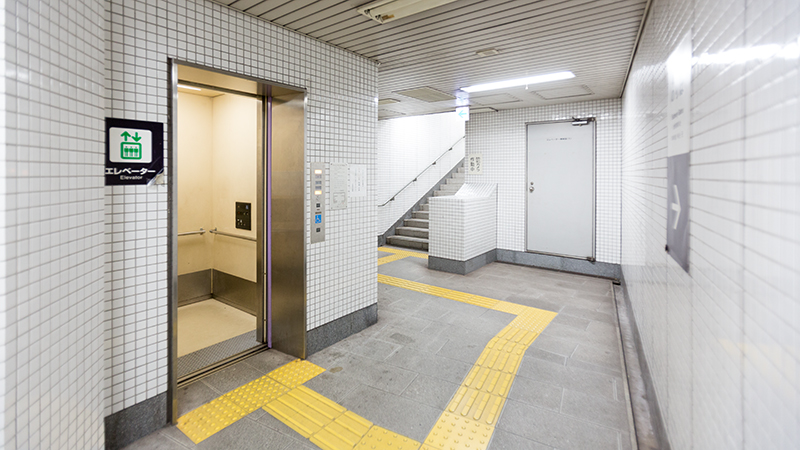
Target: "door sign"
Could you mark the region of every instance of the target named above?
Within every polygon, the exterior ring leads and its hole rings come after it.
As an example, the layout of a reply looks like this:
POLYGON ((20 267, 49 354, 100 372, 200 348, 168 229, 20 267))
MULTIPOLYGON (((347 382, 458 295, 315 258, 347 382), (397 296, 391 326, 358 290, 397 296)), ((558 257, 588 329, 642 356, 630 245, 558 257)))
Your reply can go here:
POLYGON ((105 171, 106 185, 126 185, 147 184, 158 174, 163 171, 163 123, 110 118, 106 118, 106 160, 105 171))
POLYGON ((689 205, 690 132, 692 51, 691 37, 688 33, 667 60, 668 89, 667 120, 668 127, 667 160, 668 191, 667 196, 667 243, 666 250, 670 255, 685 271, 689 271, 689 223, 688 219, 689 205))

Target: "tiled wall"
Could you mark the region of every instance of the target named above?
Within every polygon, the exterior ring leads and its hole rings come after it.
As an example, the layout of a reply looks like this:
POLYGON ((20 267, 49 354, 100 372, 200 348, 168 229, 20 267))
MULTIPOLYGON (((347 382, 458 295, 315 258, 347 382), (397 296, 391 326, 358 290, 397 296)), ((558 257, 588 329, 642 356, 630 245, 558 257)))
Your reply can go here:
POLYGON ((497 245, 500 249, 525 251, 526 151, 526 123, 562 120, 568 120, 574 117, 596 117, 596 257, 598 261, 618 264, 620 260, 620 212, 619 205, 620 193, 621 103, 619 99, 602 100, 506 110, 472 115, 466 127, 467 137, 466 154, 481 153, 483 158, 483 174, 466 175, 467 183, 490 183, 498 185, 498 226, 497 245))
POLYGON ((800 448, 800 378, 798 368, 800 328, 800 151, 798 106, 800 99, 800 3, 794 0, 755 1, 654 0, 623 99, 622 240, 622 264, 637 323, 672 447, 678 449, 800 448), (691 34, 694 60, 691 91, 690 220, 690 267, 688 275, 665 253, 667 204, 666 122, 667 86, 666 60, 684 34, 691 34))
POLYGON ((435 197, 430 198, 430 214, 429 255, 457 261, 465 261, 493 250, 497 248, 497 203, 496 186, 489 184, 464 184, 456 195, 435 197))
MULTIPOLYGON (((464 121, 454 113, 447 113, 382 120, 377 123, 377 205, 383 204, 464 136, 464 121)), ((415 204, 464 157, 464 140, 462 139, 434 166, 429 169, 391 202, 378 208, 378 226, 376 231, 378 235, 383 234, 415 204)))
POLYGON ((103 446, 103 182, 103 2, 99 0, 75 0, 67 2, 3 2, 1 59, 2 63, 0 123, 0 211, 0 352, 0 449, 95 449, 103 446))
MULTIPOLYGON (((377 68, 368 60, 206 0, 170 0, 158 1, 106 0, 106 116, 167 123, 168 102, 167 91, 168 57, 308 89, 306 160, 368 165, 368 196, 348 199, 348 209, 333 211, 328 208, 327 241, 312 245, 307 235, 308 326, 309 330, 376 302, 376 258, 374 253, 376 221, 374 178, 377 68)), ((106 298, 105 413, 109 415, 167 390, 167 186, 106 187, 106 298)))

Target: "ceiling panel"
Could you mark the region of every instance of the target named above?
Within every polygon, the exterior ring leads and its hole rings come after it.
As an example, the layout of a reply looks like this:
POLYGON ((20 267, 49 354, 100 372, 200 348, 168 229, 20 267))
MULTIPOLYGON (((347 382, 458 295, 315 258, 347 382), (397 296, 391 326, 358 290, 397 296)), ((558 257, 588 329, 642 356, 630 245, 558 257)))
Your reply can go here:
POLYGON ((218 0, 223 4, 359 54, 379 63, 379 97, 395 97, 401 102, 379 107, 382 118, 404 115, 425 114, 453 109, 460 101, 503 109, 616 97, 620 96, 649 0, 461 0, 385 24, 380 24, 358 13, 356 8, 370 2, 362 0, 218 0), (460 88, 477 84, 549 73, 570 70, 577 76, 573 79, 481 93, 484 101, 472 100, 460 88), (465 100, 427 102, 391 93, 426 86, 465 100), (588 92, 578 96, 537 95, 533 92, 561 92, 588 92), (492 48, 498 51, 497 55, 481 57, 475 51, 492 48), (517 97, 520 101, 508 102, 508 97, 517 97))

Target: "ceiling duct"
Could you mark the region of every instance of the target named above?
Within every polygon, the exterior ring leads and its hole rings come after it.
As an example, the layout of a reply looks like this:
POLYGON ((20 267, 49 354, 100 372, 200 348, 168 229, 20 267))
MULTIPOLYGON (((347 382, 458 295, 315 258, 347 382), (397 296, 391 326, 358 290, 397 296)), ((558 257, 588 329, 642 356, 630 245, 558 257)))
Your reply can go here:
POLYGON ((400 91, 396 91, 394 93, 431 103, 443 101, 454 100, 457 98, 450 94, 445 93, 429 87, 421 87, 400 91))

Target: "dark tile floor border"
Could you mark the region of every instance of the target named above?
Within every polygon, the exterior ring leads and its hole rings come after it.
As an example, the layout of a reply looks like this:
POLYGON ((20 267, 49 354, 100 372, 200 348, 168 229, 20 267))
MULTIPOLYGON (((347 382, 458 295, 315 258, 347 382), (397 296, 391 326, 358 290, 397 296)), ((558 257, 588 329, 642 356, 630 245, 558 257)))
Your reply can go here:
POLYGON ((622 278, 622 270, 620 265, 595 261, 535 253, 515 251, 502 249, 497 249, 497 261, 527 266, 547 269, 619 280, 622 278))
POLYGON ((377 303, 376 303, 308 331, 307 334, 307 342, 306 355, 309 356, 329 346, 363 330, 376 323, 378 319, 378 310, 377 303))
POLYGON ((497 250, 495 249, 465 261, 461 261, 431 256, 428 257, 428 268, 434 270, 463 275, 467 274, 497 260, 497 250))
POLYGON ((105 418, 104 422, 105 428, 105 450, 111 450, 120 449, 141 438, 166 426, 167 422, 167 393, 165 392, 124 409, 105 418))

